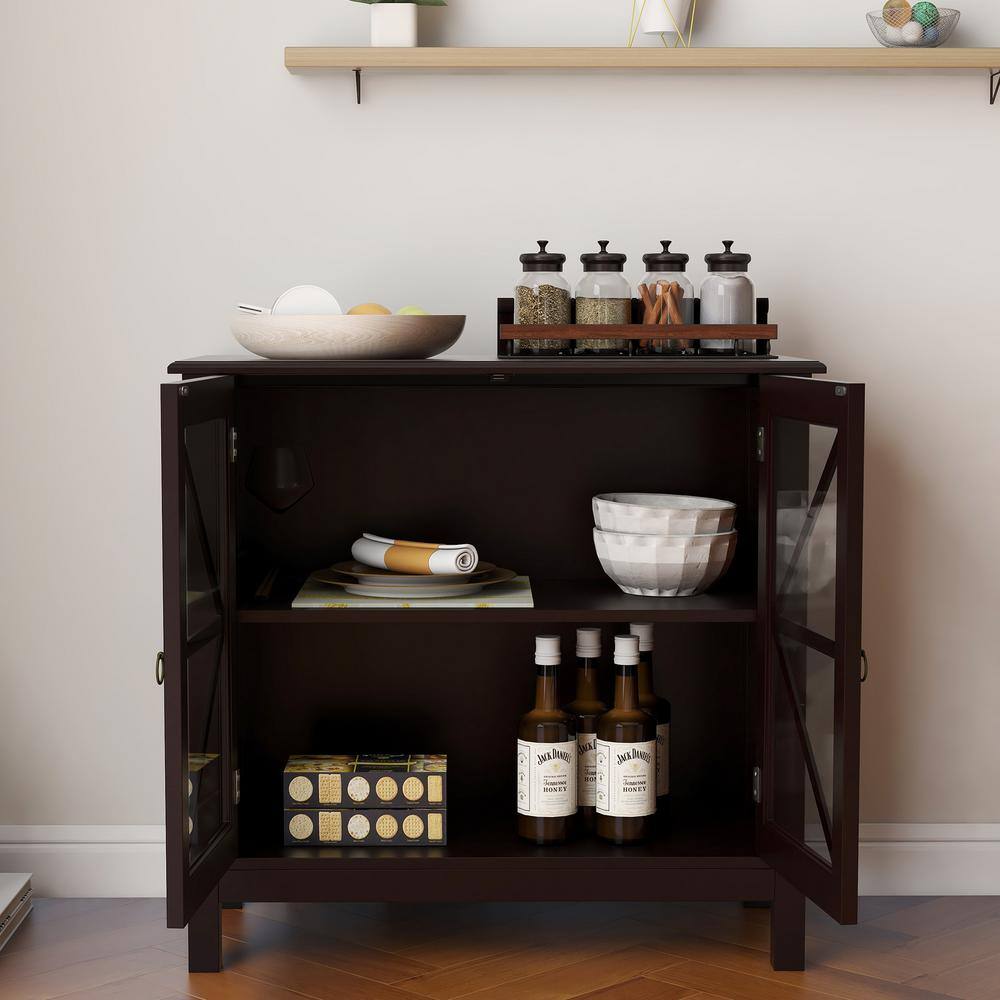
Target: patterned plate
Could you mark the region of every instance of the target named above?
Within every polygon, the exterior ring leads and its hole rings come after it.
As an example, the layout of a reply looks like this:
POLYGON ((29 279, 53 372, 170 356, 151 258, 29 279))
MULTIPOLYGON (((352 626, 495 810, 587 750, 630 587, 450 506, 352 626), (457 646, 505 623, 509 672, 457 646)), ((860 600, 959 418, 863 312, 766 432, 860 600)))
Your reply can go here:
POLYGON ((368 586, 388 585, 428 586, 481 584, 498 570, 493 563, 480 562, 476 570, 468 574, 446 574, 428 575, 402 574, 379 568, 372 567, 353 561, 344 561, 314 573, 313 577, 320 582, 338 585, 347 584, 362 584, 368 586))
POLYGON ((471 596, 489 586, 508 582, 517 576, 513 571, 495 567, 488 577, 470 582, 454 583, 437 583, 438 577, 431 577, 432 584, 421 584, 416 586, 403 582, 384 581, 377 584, 366 584, 353 580, 349 581, 343 580, 339 581, 327 580, 321 581, 330 585, 341 587, 348 593, 361 596, 390 598, 400 600, 414 600, 436 598, 471 596))

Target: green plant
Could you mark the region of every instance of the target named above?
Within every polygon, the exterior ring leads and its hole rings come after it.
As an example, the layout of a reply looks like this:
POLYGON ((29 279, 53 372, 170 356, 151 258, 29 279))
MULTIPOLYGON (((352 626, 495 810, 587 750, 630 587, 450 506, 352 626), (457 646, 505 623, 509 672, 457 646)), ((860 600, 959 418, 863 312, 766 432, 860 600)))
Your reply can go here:
POLYGON ((355 0, 353 1, 367 4, 388 3, 413 3, 418 6, 443 6, 447 5, 446 0, 355 0))

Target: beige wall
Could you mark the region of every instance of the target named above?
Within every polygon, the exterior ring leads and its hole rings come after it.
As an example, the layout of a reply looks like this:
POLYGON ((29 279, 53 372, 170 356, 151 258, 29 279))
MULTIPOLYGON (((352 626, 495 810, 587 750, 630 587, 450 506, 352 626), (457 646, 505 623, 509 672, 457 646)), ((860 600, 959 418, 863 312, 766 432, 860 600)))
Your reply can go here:
MULTIPOLYGON (((0 824, 161 823, 161 696, 153 681, 153 655, 160 646, 157 385, 170 359, 233 350, 225 317, 235 300, 265 300, 291 283, 315 280, 349 302, 379 298, 470 314, 464 351, 490 351, 492 301, 517 275, 516 256, 540 236, 575 254, 607 235, 636 258, 664 234, 698 257, 727 236, 752 249, 758 287, 773 300, 785 352, 825 358, 835 376, 869 383, 865 639, 873 667, 864 702, 864 819, 869 822, 1000 822, 1000 756, 995 752, 1000 675, 995 635, 1000 598, 997 445, 1000 107, 987 107, 985 74, 725 74, 369 75, 364 108, 355 108, 349 75, 291 76, 281 67, 284 44, 366 41, 366 9, 342 0, 167 2, 7 0, 0 11, 0 219, 3 298, 0 521, 4 562, 0 616, 0 824), (653 122, 658 126, 630 159, 625 138, 653 122)), ((455 0, 429 17, 452 43, 621 43, 629 4, 593 0, 455 0)), ((872 44, 862 15, 868 5, 702 0, 706 44, 872 44)), ((1000 43, 1000 8, 984 0, 967 0, 963 43, 1000 43)))

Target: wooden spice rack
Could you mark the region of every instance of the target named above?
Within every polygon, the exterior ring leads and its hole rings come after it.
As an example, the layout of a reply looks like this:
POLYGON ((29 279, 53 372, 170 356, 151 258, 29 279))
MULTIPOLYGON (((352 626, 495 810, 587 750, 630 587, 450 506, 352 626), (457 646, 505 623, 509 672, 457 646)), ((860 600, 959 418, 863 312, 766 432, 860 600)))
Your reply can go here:
MULTIPOLYGON (((640 299, 632 299, 632 323, 625 325, 577 325, 573 322, 567 325, 514 325, 514 298, 498 298, 498 335, 497 356, 505 358, 535 357, 529 354, 517 355, 515 348, 516 341, 563 341, 566 345, 566 357, 571 356, 577 339, 595 340, 608 339, 628 341, 628 353, 620 357, 658 356, 648 351, 648 341, 658 345, 680 341, 693 345, 697 355, 702 340, 724 340, 753 341, 754 350, 741 352, 756 357, 772 356, 771 346, 778 336, 778 325, 768 323, 769 298, 756 299, 757 324, 751 325, 702 325, 697 322, 700 314, 700 299, 694 299, 695 325, 651 325, 642 323, 644 306, 640 299)), ((575 322, 575 300, 571 303, 572 317, 575 322)))

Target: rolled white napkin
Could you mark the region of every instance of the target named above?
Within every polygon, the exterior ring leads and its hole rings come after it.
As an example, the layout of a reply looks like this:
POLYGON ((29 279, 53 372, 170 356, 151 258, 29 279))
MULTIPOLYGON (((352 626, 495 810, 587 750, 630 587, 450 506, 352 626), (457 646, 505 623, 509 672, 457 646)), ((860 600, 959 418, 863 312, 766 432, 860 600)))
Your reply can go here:
POLYGON ((476 548, 469 544, 444 545, 397 540, 366 533, 353 543, 351 552, 354 559, 363 564, 396 572, 417 575, 469 574, 478 567, 479 557, 476 548))

